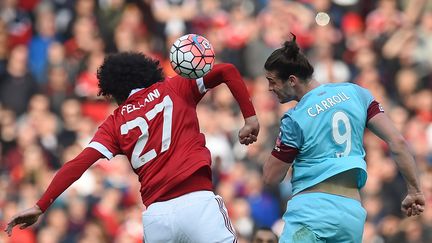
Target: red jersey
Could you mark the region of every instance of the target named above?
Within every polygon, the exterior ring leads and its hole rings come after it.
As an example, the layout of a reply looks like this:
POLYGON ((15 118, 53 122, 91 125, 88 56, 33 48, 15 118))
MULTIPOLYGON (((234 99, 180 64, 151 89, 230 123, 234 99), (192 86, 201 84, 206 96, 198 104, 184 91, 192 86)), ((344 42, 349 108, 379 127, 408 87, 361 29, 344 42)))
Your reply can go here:
POLYGON ((222 83, 226 83, 238 103, 245 118, 256 115, 245 85, 237 69, 232 64, 217 64, 205 77, 194 80, 183 78, 179 76, 168 78, 147 88, 133 90, 127 100, 116 109, 104 122, 98 129, 94 137, 87 147, 74 159, 66 163, 58 172, 46 191, 37 204, 43 211, 86 170, 101 157, 111 158, 118 154, 123 154, 127 156, 134 171, 138 176, 141 186, 141 194, 144 205, 148 206, 155 201, 164 201, 193 191, 204 190, 212 190, 210 166, 211 162, 210 152, 205 146, 205 136, 200 132, 196 109, 197 104, 209 89, 222 83))
POLYGON ((123 154, 127 156, 141 184, 141 193, 144 204, 148 205, 162 196, 175 186, 182 182, 200 168, 205 166, 210 167, 211 161, 210 152, 205 146, 205 137, 200 131, 196 111, 197 104, 205 93, 204 89, 200 90, 199 87, 203 85, 203 79, 191 80, 177 76, 154 84, 148 88, 142 89, 134 93, 110 115, 100 127, 89 146, 96 149, 110 159, 117 154, 123 154))

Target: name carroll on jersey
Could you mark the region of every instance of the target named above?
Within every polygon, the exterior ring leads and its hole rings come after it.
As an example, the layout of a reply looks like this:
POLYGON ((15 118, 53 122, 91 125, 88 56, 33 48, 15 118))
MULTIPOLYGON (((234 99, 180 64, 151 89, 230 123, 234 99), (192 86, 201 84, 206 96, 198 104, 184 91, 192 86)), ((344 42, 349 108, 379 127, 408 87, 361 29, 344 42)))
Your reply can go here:
POLYGON ((341 92, 336 95, 334 95, 326 98, 322 100, 313 106, 308 108, 307 112, 309 116, 314 117, 325 111, 330 108, 339 103, 344 102, 350 99, 350 97, 343 92, 341 92))
POLYGON ((144 99, 142 103, 138 101, 136 104, 129 104, 122 106, 121 111, 122 116, 124 113, 125 112, 130 113, 136 110, 138 110, 145 106, 145 104, 150 102, 154 100, 155 98, 159 98, 160 97, 160 93, 158 89, 154 89, 152 92, 151 90, 145 99, 144 99))

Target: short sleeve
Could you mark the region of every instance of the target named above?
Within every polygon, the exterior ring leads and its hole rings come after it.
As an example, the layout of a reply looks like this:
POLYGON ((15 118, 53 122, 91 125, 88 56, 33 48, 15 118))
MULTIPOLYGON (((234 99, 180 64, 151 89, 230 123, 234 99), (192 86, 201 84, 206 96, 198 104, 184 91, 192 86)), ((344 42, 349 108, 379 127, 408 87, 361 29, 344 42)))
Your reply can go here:
POLYGON ((114 118, 111 114, 99 127, 90 143, 87 146, 95 149, 105 156, 108 159, 112 159, 116 155, 120 153, 120 148, 118 142, 118 140, 115 135, 115 131, 114 118))
POLYGON ((370 91, 364 88, 357 85, 354 85, 354 88, 357 92, 362 103, 366 109, 370 106, 371 103, 375 100, 370 91))
POLYGON ((303 140, 302 131, 297 122, 292 119, 289 115, 285 115, 281 120, 280 130, 280 134, 278 140, 283 144, 287 146, 295 148, 300 149, 303 143, 303 140))

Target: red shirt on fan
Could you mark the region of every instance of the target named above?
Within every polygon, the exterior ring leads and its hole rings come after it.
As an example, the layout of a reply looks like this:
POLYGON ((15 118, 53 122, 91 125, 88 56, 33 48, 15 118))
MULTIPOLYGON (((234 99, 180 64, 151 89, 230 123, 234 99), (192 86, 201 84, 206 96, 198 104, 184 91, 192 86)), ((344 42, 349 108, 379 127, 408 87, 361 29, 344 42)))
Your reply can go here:
POLYGON ((194 80, 180 77, 167 78, 162 82, 158 82, 147 88, 133 90, 127 100, 113 112, 98 129, 94 137, 87 147, 77 158, 65 164, 58 172, 45 193, 37 203, 43 212, 54 201, 56 197, 81 176, 88 167, 102 157, 110 159, 117 154, 123 154, 127 156, 134 171, 138 175, 141 185, 141 195, 144 205, 148 206, 153 202, 171 199, 189 192, 204 190, 212 190, 211 173, 211 158, 209 150, 205 146, 205 137, 200 131, 195 107, 208 90, 222 83, 226 83, 239 104, 242 113, 245 118, 256 115, 245 85, 237 69, 232 64, 217 64, 205 77, 194 80))

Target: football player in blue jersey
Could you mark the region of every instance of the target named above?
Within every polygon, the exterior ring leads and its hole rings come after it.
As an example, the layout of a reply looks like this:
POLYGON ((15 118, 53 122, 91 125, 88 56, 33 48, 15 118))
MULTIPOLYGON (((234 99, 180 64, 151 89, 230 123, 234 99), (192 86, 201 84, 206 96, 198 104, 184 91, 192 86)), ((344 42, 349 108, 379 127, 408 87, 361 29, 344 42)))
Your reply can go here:
POLYGON ((281 119, 280 130, 274 149, 264 165, 264 181, 269 184, 278 184, 286 175, 288 170, 292 165, 292 177, 293 197, 288 203, 284 217, 285 225, 279 242, 361 242, 367 212, 362 208, 359 190, 365 185, 367 177, 363 136, 366 127, 386 142, 395 162, 407 185, 407 195, 403 201, 401 208, 407 216, 419 215, 424 211, 425 200, 421 190, 417 176, 415 160, 409 150, 406 142, 368 90, 351 83, 322 84, 311 78, 314 70, 305 55, 301 53, 294 36, 291 41, 286 41, 282 47, 274 51, 268 58, 264 66, 269 84, 269 90, 275 93, 282 104, 292 100, 298 101, 295 107, 286 112, 281 119))

